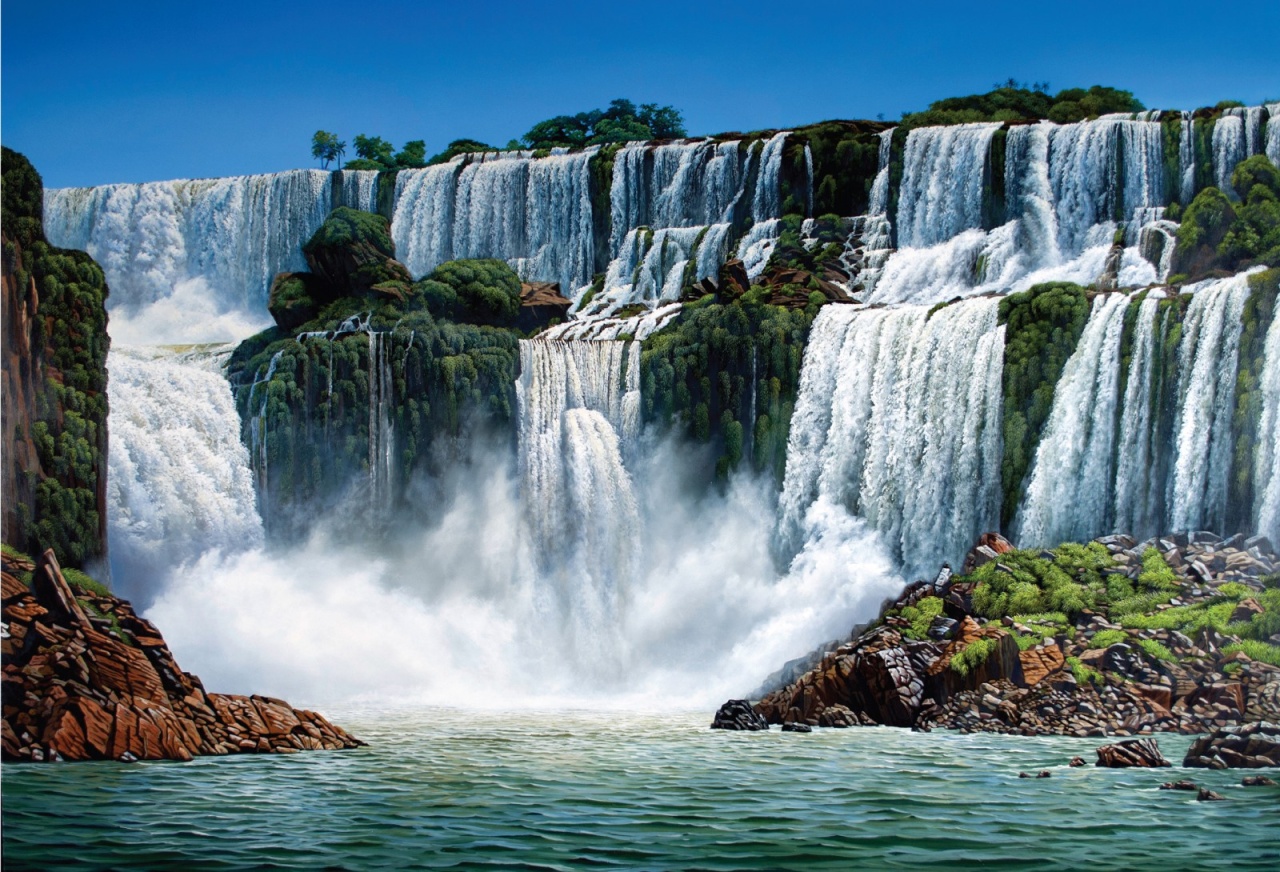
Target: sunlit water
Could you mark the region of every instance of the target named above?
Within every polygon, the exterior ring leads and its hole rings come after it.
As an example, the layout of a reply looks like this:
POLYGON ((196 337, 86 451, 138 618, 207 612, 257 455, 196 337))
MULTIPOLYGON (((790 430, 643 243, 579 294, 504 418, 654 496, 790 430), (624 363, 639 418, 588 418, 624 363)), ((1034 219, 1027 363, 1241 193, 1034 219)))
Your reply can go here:
MULTIPOLYGON (((3 770, 3 857, 5 868, 499 868, 574 869, 595 866, 650 869, 978 868, 1103 869, 1280 868, 1280 788, 1242 788, 1239 771, 1071 769, 1065 764, 1077 753, 1092 762, 1099 740, 919 734, 888 728, 817 730, 811 735, 726 733, 707 730, 709 713, 505 713, 420 709, 330 712, 371 746, 352 752, 200 759, 190 763, 6 765, 3 770), (1199 803, 1193 793, 1157 790, 1159 783, 1186 777, 1226 795, 1229 802, 1199 803), (1049 779, 1018 779, 1018 772, 1050 769, 1049 779)), ((1165 735, 1158 738, 1165 756, 1180 762, 1190 739, 1165 735)))

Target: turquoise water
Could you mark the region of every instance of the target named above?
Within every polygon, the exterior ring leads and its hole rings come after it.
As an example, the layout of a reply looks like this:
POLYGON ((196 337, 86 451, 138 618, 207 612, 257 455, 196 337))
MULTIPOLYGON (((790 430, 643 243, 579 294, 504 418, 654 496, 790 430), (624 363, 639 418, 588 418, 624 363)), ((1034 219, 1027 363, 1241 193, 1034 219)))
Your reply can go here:
MULTIPOLYGON (((825 869, 999 868, 1280 869, 1280 788, 1240 788, 1241 773, 1174 769, 1140 771, 1066 767, 1075 753, 1092 762, 1099 740, 992 737, 870 728, 795 734, 739 734, 708 731, 709 714, 507 713, 435 710, 333 712, 335 719, 372 744, 354 752, 200 759, 189 763, 7 765, 3 767, 3 862, 6 869, 456 868, 825 869), (1197 803, 1192 793, 1157 790, 1159 782, 1186 777, 1229 796, 1230 802, 1197 803), (1049 779, 1018 779, 1018 771, 1052 770, 1049 779)), ((1159 737, 1165 756, 1180 762, 1189 738, 1159 737)))

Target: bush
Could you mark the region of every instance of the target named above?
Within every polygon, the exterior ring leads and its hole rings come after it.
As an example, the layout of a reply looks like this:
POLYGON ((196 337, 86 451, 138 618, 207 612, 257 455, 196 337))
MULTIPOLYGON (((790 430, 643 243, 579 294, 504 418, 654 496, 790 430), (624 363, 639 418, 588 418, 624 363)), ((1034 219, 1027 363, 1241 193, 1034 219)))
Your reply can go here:
POLYGON ((495 259, 465 259, 446 262, 438 267, 426 279, 415 286, 416 291, 442 309, 432 314, 462 322, 498 326, 514 325, 520 310, 521 282, 514 270, 503 261, 495 259), (431 282, 446 286, 454 294, 452 311, 447 311, 449 299, 448 291, 432 286, 431 282))
POLYGON ((1239 601, 1249 596, 1252 592, 1250 588, 1238 582, 1228 582, 1220 586, 1217 590, 1214 597, 1215 601, 1227 600, 1234 603, 1239 601))
POLYGON ((1222 653, 1228 657, 1238 652, 1242 652, 1251 659, 1280 667, 1280 646, 1274 645, 1256 640, 1250 639, 1226 646, 1222 649, 1222 653))
POLYGON ((899 616, 909 621, 912 625, 903 634, 909 638, 920 640, 928 639, 928 631, 934 619, 943 613, 943 603, 940 598, 933 596, 925 596, 914 605, 905 606, 898 612, 899 616))
POLYGON ((1122 630, 1103 630, 1096 633, 1089 641, 1088 647, 1092 649, 1106 648, 1112 645, 1129 641, 1129 635, 1122 630))
POLYGON ((1148 547, 1144 552, 1142 558, 1142 570, 1138 578, 1138 584, 1143 590, 1151 592, 1176 591, 1180 588, 1175 574, 1164 559, 1161 553, 1155 547, 1148 547))
POLYGON ((992 638, 980 638, 972 641, 961 650, 952 656, 950 663, 950 668, 962 677, 967 676, 970 672, 984 664, 997 647, 997 641, 992 638))
POLYGON ((1150 657, 1155 660, 1162 661, 1174 661, 1177 659, 1170 650, 1158 641, 1153 639, 1143 639, 1138 642, 1139 647, 1150 657))
POLYGON ((1066 664, 1079 684, 1091 683, 1097 685, 1103 684, 1103 677, 1100 672, 1084 664, 1076 657, 1066 657, 1066 664))

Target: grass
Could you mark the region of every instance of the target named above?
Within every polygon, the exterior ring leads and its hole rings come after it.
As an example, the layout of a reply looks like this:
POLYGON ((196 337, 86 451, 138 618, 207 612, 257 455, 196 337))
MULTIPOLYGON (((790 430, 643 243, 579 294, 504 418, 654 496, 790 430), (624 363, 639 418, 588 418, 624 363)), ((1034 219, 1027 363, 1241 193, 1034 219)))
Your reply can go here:
POLYGON ((996 640, 989 638, 980 638, 971 642, 963 649, 951 657, 950 668, 962 677, 967 676, 971 671, 984 663, 997 646, 996 640))
POLYGON ((1097 649, 1106 648, 1119 643, 1128 642, 1129 636, 1124 630, 1103 630, 1096 633, 1089 641, 1089 648, 1097 649))
POLYGON ((1221 651, 1228 657, 1238 652, 1242 652, 1252 660, 1266 663, 1276 666, 1280 666, 1280 646, 1274 645, 1256 640, 1249 639, 1238 643, 1225 646, 1221 651))
POLYGON ((1096 685, 1100 685, 1104 682, 1101 673, 1091 667, 1084 664, 1077 657, 1067 657, 1066 662, 1078 684, 1092 683, 1096 685))
POLYGON ((1151 639, 1139 640, 1138 644, 1146 654, 1156 660, 1173 662, 1177 659, 1169 649, 1157 640, 1151 639))
POLYGON ((34 562, 34 560, 28 555, 7 544, 0 544, 0 551, 6 557, 16 561, 34 562))
POLYGON ((70 586, 75 590, 97 596, 111 596, 110 591, 107 587, 80 570, 66 567, 63 571, 63 576, 70 586))

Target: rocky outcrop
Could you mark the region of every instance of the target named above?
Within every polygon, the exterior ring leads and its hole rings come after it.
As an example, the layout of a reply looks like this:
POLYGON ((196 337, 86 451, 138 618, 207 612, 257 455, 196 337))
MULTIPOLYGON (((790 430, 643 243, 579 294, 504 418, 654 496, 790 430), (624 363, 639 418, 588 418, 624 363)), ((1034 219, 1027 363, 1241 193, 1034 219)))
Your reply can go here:
MULTIPOLYGON (((1248 649, 1240 639, 1206 626, 1193 633, 1161 628, 1154 615, 1170 607, 1217 608, 1228 596, 1236 599, 1233 618, 1268 621, 1265 603, 1274 602, 1267 578, 1280 564, 1265 537, 1225 539, 1203 531, 1140 542, 1121 535, 1100 538, 1090 554, 1106 557, 1102 577, 1123 576, 1120 586, 1138 584, 1152 549, 1161 552, 1164 594, 1149 619, 1129 629, 1086 607, 1048 629, 1043 616, 986 618, 974 611, 975 579, 943 569, 932 583, 916 582, 883 608, 878 622, 788 664, 768 685, 754 709, 771 724, 792 722, 818 726, 886 725, 1034 735, 1131 736, 1163 731, 1198 733, 1252 721, 1280 721, 1280 668, 1246 653, 1250 649, 1267 658, 1270 648, 1248 649)), ((964 564, 970 572, 994 561, 1014 561, 1012 543, 988 533, 972 549, 964 564)), ((1044 551, 1038 560, 1056 559, 1044 551)))
POLYGON ((390 282, 403 284, 406 290, 412 279, 407 269, 395 259, 395 251, 387 219, 381 216, 340 206, 332 212, 302 249, 311 271, 319 281, 332 290, 335 297, 359 294, 390 282))
POLYGON ((4 636, 2 752, 4 759, 22 761, 171 759, 188 761, 194 756, 356 748, 363 743, 314 712, 292 709, 285 701, 262 696, 235 696, 206 692, 198 677, 181 671, 156 627, 135 614, 128 602, 69 586, 52 551, 47 551, 33 564, 5 555, 2 573, 4 636), (31 585, 22 579, 29 571, 31 585))
POLYGON ((751 704, 746 700, 729 700, 715 714, 711 728, 716 729, 739 731, 757 731, 769 729, 769 723, 752 709, 751 704))
POLYGON ((1100 747, 1096 751, 1098 758, 1096 765, 1101 767, 1120 768, 1136 767, 1145 768, 1168 767, 1172 765, 1161 753, 1157 742, 1153 739, 1134 739, 1100 747))
POLYGON ((516 324, 517 328, 527 333, 565 320, 574 302, 561 294, 559 284, 555 282, 523 282, 521 286, 520 299, 520 309, 516 324))
POLYGON ((1280 724, 1269 722, 1258 722, 1218 730, 1193 742, 1183 762, 1183 766, 1215 769, 1280 767, 1280 724))

